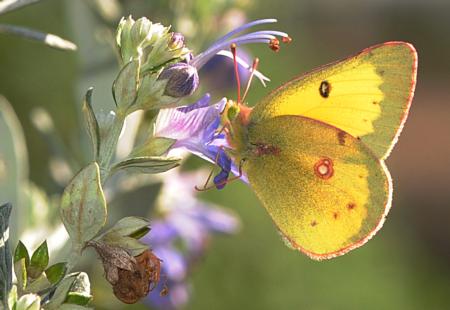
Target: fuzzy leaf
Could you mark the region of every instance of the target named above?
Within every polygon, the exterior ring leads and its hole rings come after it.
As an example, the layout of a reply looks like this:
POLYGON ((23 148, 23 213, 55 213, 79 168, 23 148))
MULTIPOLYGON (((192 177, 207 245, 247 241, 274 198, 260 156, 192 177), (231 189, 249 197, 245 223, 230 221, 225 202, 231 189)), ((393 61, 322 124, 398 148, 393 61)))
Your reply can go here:
POLYGON ((48 288, 52 285, 44 273, 41 273, 36 279, 32 281, 28 281, 25 291, 29 293, 37 293, 43 290, 48 288))
POLYGON ((15 310, 39 310, 40 308, 40 302, 41 300, 39 296, 35 294, 28 294, 20 297, 20 298, 16 303, 14 307, 15 310))
POLYGON ((125 249, 130 255, 134 257, 140 254, 149 248, 149 246, 132 237, 122 236, 114 232, 110 232, 102 237, 102 241, 110 246, 125 249))
POLYGON ((114 233, 118 234, 122 236, 130 236, 134 234, 139 233, 142 229, 146 229, 148 233, 150 223, 148 220, 144 218, 136 217, 130 216, 132 217, 127 217, 123 218, 120 220, 111 228, 103 235, 105 235, 109 233, 114 233))
POLYGON ((176 167, 180 165, 181 158, 171 157, 136 157, 134 158, 127 159, 113 166, 112 170, 115 171, 122 169, 126 169, 130 171, 135 172, 153 174, 165 172, 176 167))
POLYGON ((45 270, 45 273, 50 283, 55 284, 59 282, 64 276, 67 270, 67 266, 66 268, 67 263, 63 262, 59 263, 58 263, 51 266, 45 270))
POLYGON ((100 150, 100 131, 98 122, 91 103, 93 88, 89 88, 84 98, 82 110, 84 117, 87 129, 93 146, 94 154, 94 160, 97 160, 100 150))
POLYGON ((119 73, 117 78, 113 84, 113 95, 115 102, 118 107, 128 107, 132 105, 136 99, 137 87, 139 71, 139 60, 132 60, 124 66, 122 70, 119 73))
POLYGON ((15 285, 13 285, 9 293, 8 298, 8 305, 10 309, 14 306, 17 301, 18 297, 17 286, 15 285))
POLYGON ((26 267, 26 262, 25 258, 23 258, 18 261, 14 263, 14 270, 16 277, 19 291, 23 291, 25 288, 27 284, 27 279, 28 279, 26 267))
POLYGON ((86 306, 87 305, 92 301, 93 297, 92 295, 86 295, 75 292, 69 292, 66 299, 66 303, 69 304, 73 304, 82 306, 86 306))
POLYGON ((31 258, 29 267, 27 268, 28 274, 30 277, 35 278, 39 277, 40 274, 44 271, 48 264, 49 260, 49 255, 48 251, 47 242, 45 241, 36 249, 31 258))
POLYGON ((132 154, 131 157, 154 156, 162 156, 168 152, 168 151, 173 145, 177 140, 169 138, 161 137, 152 137, 146 141, 143 145, 135 149, 132 154))
POLYGON ((100 174, 98 165, 95 162, 90 164, 78 173, 64 191, 61 202, 61 214, 62 220, 70 236, 75 248, 81 251, 86 241, 91 240, 100 230, 105 224, 107 212, 106 206, 106 202, 100 182, 100 174))
POLYGON ((51 310, 60 309, 60 305, 64 303, 71 288, 77 277, 79 273, 72 273, 65 277, 60 283, 57 287, 52 297, 48 303, 46 305, 45 309, 47 310, 51 310))

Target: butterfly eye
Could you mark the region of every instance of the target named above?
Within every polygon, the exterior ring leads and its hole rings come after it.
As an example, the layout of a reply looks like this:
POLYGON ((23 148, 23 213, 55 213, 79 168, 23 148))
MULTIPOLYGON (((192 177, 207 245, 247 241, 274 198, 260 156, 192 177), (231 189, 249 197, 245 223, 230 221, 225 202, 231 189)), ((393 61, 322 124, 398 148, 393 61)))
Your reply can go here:
POLYGON ((320 95, 324 98, 328 98, 331 90, 331 84, 327 81, 322 81, 319 88, 320 95))

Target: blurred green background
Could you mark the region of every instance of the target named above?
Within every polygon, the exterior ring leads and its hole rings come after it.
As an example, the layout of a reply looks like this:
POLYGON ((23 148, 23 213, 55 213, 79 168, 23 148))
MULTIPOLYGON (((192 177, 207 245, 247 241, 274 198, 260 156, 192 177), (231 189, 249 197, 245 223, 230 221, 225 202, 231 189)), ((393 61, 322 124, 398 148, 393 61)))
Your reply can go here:
MULTIPOLYGON (((231 184, 223 190, 205 193, 201 197, 235 210, 242 219, 242 229, 236 236, 215 238, 207 255, 191 274, 193 293, 188 309, 450 309, 450 1, 389 0, 367 1, 350 0, 282 1, 239 1, 238 6, 247 16, 247 20, 269 17, 277 18, 280 22, 273 28, 288 32, 294 41, 276 55, 263 45, 250 48, 250 52, 261 59, 261 70, 273 80, 266 89, 255 83, 248 100, 255 103, 272 89, 293 77, 320 65, 345 57, 371 45, 392 40, 409 41, 415 45, 419 54, 418 84, 410 115, 399 141, 387 163, 394 180, 393 206, 383 229, 365 246, 333 261, 315 262, 285 247, 264 210, 248 187, 242 184, 231 184)), ((53 118, 57 129, 77 161, 86 161, 82 154, 90 147, 80 119, 81 98, 88 86, 95 86, 94 103, 106 106, 111 103, 110 86, 117 69, 114 53, 107 38, 118 19, 99 15, 89 1, 50 0, 1 17, 0 22, 27 26, 60 35, 77 43, 79 50, 74 53, 61 52, 16 37, 0 36, 0 91, 12 104, 24 127, 29 154, 31 179, 51 194, 62 189, 53 182, 46 164, 50 152, 30 122, 30 111, 38 105, 47 109, 53 118)), ((133 0, 120 2, 123 10, 119 15, 146 16, 152 20, 171 24, 177 13, 176 1, 155 1, 133 0)), ((125 306, 111 300, 105 279, 94 278, 95 307, 99 309, 140 309, 144 306, 125 306)), ((186 1, 196 5, 198 10, 220 10, 214 13, 221 17, 220 0, 217 5, 210 1, 186 1)), ((202 38, 193 36, 196 46, 205 46, 213 37, 202 38)), ((96 261, 93 273, 102 275, 101 265, 96 261)))

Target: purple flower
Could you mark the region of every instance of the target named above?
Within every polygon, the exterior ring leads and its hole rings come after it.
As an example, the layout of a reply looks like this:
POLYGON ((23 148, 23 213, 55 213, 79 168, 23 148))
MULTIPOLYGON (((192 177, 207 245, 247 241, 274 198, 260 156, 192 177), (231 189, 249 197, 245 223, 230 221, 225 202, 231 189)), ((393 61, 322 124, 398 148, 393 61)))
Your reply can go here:
MULTIPOLYGON (((187 107, 161 110, 156 121, 155 136, 171 138, 177 140, 170 151, 172 155, 182 149, 192 153, 219 166, 221 170, 214 178, 214 183, 218 189, 223 188, 230 173, 238 174, 238 169, 224 150, 229 148, 225 135, 222 131, 221 114, 227 102, 225 98, 215 104, 210 105, 210 94, 206 95, 195 103, 187 107)), ((258 25, 277 22, 275 19, 263 19, 248 23, 230 32, 211 45, 208 49, 189 60, 188 65, 199 70, 217 55, 233 58, 231 52, 227 50, 231 44, 241 45, 253 43, 262 43, 271 45, 274 41, 278 42, 277 37, 289 38, 287 34, 283 32, 269 30, 259 31, 243 34, 242 33, 250 28, 258 25)), ((242 58, 237 57, 238 64, 247 70, 251 70, 251 66, 242 58)), ((256 70, 254 75, 264 84, 269 79, 256 70)), ((241 177, 246 182, 246 176, 241 177)))
POLYGON ((225 98, 215 104, 210 105, 210 95, 206 94, 205 96, 195 103, 186 107, 171 109, 164 109, 160 111, 155 124, 155 136, 175 139, 177 140, 170 150, 169 155, 175 155, 181 150, 186 150, 196 155, 221 167, 221 171, 215 178, 215 183, 219 188, 223 188, 222 182, 227 179, 230 172, 237 173, 237 168, 232 164, 231 160, 224 150, 228 145, 226 138, 224 133, 217 134, 220 129, 220 114, 226 103, 225 98))
POLYGON ((158 287, 150 293, 145 302, 163 309, 174 309, 180 307, 188 301, 190 288, 186 280, 191 268, 204 253, 213 233, 223 233, 227 234, 234 233, 239 227, 239 222, 233 213, 199 200, 195 196, 196 192, 193 188, 192 183, 201 182, 206 176, 204 172, 197 173, 179 173, 173 170, 164 177, 164 183, 157 204, 161 217, 152 222, 152 230, 142 240, 150 245, 153 251, 162 261, 162 278, 158 287), (168 296, 160 296, 160 292, 166 284, 168 288, 168 296))

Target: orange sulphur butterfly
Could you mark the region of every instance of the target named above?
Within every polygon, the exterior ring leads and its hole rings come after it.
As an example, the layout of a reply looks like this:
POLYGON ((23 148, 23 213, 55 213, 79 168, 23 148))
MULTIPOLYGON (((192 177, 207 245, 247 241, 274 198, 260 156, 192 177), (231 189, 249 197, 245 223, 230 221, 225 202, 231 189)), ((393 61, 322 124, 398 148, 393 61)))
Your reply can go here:
POLYGON ((388 42, 365 49, 356 55, 309 72, 281 86, 252 108, 232 101, 228 102, 224 115, 229 126, 228 139, 232 148, 228 151, 235 161, 242 163, 242 168, 251 186, 270 215, 288 245, 317 260, 327 259, 342 255, 364 244, 380 229, 391 206, 392 192, 392 181, 384 162, 397 140, 407 116, 415 89, 417 66, 417 53, 411 44, 403 42, 388 42))

